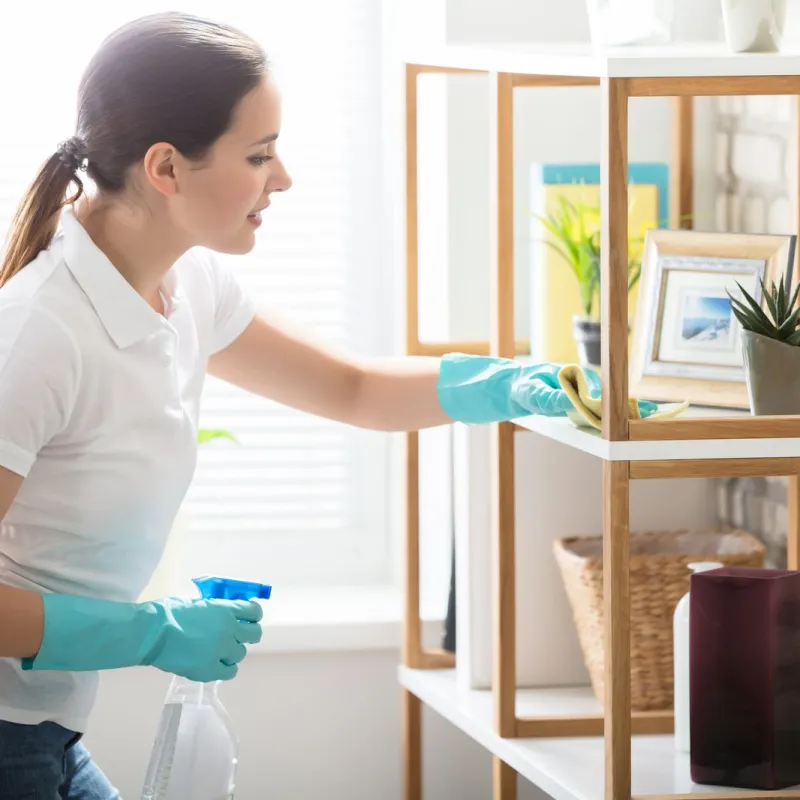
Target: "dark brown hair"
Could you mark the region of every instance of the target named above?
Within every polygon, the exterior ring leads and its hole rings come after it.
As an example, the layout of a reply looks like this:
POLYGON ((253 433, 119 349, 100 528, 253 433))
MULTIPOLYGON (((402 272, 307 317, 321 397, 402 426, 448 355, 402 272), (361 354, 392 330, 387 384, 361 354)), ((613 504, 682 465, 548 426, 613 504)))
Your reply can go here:
POLYGON ((75 202, 83 192, 83 183, 77 173, 84 169, 101 193, 112 194, 124 188, 129 168, 142 159, 151 145, 160 141, 169 142, 185 157, 199 162, 229 126, 237 103, 258 84, 267 67, 265 52, 256 42, 232 27, 182 13, 164 13, 142 17, 118 29, 105 40, 88 65, 79 87, 77 132, 46 161, 16 211, 0 269, 0 286, 49 246, 57 228, 60 211, 65 204, 75 202), (67 199, 67 191, 73 182, 78 189, 67 199))

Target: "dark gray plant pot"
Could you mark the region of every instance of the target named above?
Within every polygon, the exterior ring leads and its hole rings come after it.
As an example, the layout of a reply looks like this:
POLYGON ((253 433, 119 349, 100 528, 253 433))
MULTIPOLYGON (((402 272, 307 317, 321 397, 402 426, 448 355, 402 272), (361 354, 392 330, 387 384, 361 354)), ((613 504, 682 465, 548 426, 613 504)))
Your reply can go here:
POLYGON ((573 315, 573 337, 576 343, 578 350, 579 362, 581 366, 592 366, 599 367, 601 363, 601 330, 599 321, 589 319, 579 315, 573 315))
POLYGON ((749 331, 742 331, 743 358, 749 399, 752 415, 791 415, 800 414, 800 347, 788 345, 749 331))

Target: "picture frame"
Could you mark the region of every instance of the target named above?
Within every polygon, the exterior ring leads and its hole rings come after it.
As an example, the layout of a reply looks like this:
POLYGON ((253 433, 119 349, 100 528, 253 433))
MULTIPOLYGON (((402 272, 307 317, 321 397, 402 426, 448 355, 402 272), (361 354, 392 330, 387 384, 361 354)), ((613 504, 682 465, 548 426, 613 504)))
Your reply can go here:
POLYGON ((740 294, 737 282, 760 304, 764 303, 760 282, 785 281, 787 290, 791 287, 796 235, 722 233, 667 229, 650 229, 645 236, 640 287, 633 332, 630 369, 630 396, 670 402, 688 401, 695 405, 742 409, 749 408, 741 344, 741 327, 731 309, 728 291, 735 297, 740 294))

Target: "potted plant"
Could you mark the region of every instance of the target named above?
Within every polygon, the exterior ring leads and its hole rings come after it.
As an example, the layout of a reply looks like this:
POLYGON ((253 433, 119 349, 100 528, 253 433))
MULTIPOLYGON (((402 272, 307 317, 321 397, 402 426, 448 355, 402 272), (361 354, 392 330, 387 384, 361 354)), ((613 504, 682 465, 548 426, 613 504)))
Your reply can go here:
MULTIPOLYGON (((579 202, 573 203, 561 196, 556 211, 538 218, 554 238, 546 243, 559 253, 572 271, 578 284, 583 314, 573 316, 573 337, 578 348, 579 360, 582 365, 599 366, 601 359, 599 305, 601 275, 600 256, 600 207, 579 202)), ((633 289, 640 277, 643 237, 628 237, 628 292, 633 289)))
POLYGON ((762 279, 761 284, 766 310, 737 282, 743 300, 737 299, 728 292, 732 310, 742 327, 742 346, 746 380, 752 415, 792 415, 800 413, 800 332, 798 328, 800 309, 796 305, 800 283, 789 299, 782 280, 777 284, 773 281, 768 291, 762 279))

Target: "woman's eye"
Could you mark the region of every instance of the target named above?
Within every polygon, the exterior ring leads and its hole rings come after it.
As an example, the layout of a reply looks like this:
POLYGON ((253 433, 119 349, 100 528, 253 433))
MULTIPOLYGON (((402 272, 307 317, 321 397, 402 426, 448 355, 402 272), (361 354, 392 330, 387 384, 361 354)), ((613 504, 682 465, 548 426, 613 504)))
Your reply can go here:
POLYGON ((257 166, 260 166, 265 164, 274 157, 267 155, 265 156, 258 156, 250 157, 249 160, 252 163, 257 166))

